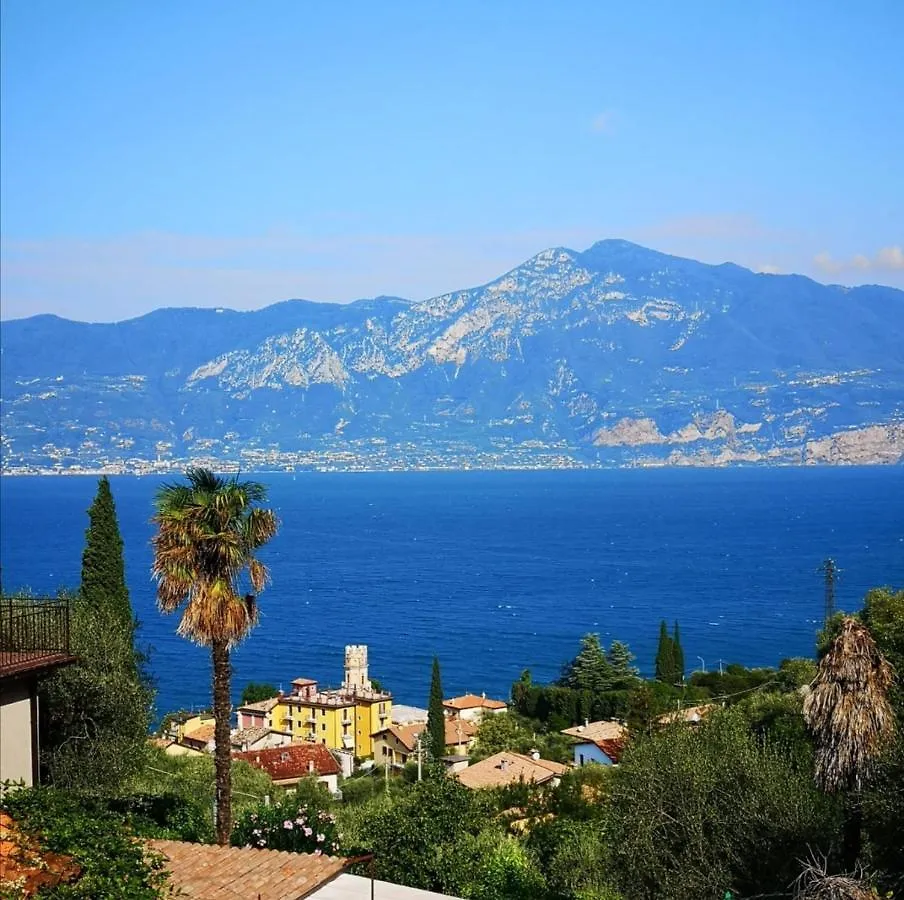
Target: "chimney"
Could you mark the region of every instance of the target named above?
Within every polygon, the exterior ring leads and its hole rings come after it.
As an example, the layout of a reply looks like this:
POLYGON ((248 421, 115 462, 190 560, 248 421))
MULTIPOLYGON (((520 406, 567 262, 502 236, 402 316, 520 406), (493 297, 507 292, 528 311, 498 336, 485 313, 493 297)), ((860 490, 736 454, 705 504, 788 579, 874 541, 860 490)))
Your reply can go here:
POLYGON ((508 760, 504 758, 500 761, 499 769, 504 772, 507 771, 508 765, 508 760))
POLYGON ((589 720, 590 719, 586 718, 584 720, 584 726, 586 729, 589 725, 589 720))
POLYGON ((309 760, 308 765, 308 772, 312 774, 313 772, 314 774, 315 767, 314 762, 313 760, 309 760))

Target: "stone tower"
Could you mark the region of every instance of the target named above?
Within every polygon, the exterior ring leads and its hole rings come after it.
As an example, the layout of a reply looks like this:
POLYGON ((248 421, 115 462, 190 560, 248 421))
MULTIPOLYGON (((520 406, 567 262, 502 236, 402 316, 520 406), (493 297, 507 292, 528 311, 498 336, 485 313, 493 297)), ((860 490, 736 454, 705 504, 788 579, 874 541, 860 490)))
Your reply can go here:
POLYGON ((345 677, 343 685, 348 692, 361 692, 373 690, 368 675, 367 645, 346 645, 345 650, 345 677))

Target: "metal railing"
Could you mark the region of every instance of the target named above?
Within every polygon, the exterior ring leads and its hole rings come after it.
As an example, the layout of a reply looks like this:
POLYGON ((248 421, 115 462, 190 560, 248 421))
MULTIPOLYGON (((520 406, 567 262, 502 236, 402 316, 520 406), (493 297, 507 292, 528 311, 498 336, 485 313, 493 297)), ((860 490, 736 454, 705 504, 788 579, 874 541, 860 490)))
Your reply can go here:
POLYGON ((20 663, 60 654, 69 654, 70 648, 69 615, 69 604, 67 599, 38 598, 0 598, 0 659, 20 663))

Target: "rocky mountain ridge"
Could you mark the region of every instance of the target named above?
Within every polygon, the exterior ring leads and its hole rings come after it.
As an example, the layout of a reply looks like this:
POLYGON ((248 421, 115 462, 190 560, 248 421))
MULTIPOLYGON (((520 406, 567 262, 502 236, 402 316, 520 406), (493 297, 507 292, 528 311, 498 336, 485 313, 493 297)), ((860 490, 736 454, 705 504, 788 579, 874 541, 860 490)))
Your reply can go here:
POLYGON ((904 329, 904 292, 877 286, 850 289, 819 284, 799 276, 760 275, 729 263, 717 267, 662 254, 622 241, 603 241, 583 252, 553 247, 490 283, 415 303, 386 297, 343 305, 288 301, 253 312, 167 308, 128 322, 92 325, 43 316, 4 323, 0 331, 3 470, 167 469, 197 458, 244 467, 389 468, 411 466, 519 466, 894 462, 904 459, 904 357, 899 348, 904 329))

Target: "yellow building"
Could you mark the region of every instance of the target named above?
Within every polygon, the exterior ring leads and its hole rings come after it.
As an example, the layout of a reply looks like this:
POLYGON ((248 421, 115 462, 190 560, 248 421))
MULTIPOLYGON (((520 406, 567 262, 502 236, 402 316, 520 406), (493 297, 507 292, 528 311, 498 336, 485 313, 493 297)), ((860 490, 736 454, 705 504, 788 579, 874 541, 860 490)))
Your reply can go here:
POLYGON ((213 714, 204 712, 196 714, 185 712, 181 712, 171 716, 166 734, 171 740, 181 743, 186 736, 206 726, 212 726, 215 721, 213 714))
POLYGON ((287 732, 296 740, 313 740, 332 749, 351 751, 356 757, 367 758, 373 755, 373 734, 385 728, 391 721, 392 696, 388 693, 374 690, 367 674, 367 647, 358 645, 346 646, 345 665, 345 679, 341 687, 335 690, 319 691, 315 680, 299 678, 292 682, 292 694, 280 696, 270 714, 274 728, 287 732))

